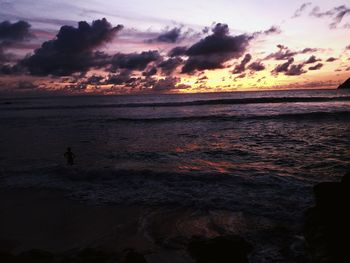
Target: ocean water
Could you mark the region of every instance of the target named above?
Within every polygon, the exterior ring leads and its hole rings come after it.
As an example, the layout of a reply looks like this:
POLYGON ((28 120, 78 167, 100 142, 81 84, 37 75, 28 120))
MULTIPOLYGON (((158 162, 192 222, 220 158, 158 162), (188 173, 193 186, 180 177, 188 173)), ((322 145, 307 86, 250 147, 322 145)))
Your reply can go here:
POLYGON ((278 91, 172 95, 96 96, 8 99, 0 98, 0 182, 2 186, 25 187, 47 187, 67 190, 74 198, 98 204, 109 203, 136 204, 158 207, 175 208, 180 207, 189 208, 195 211, 210 211, 214 213, 239 213, 252 218, 299 226, 306 208, 312 205, 312 186, 321 181, 337 181, 350 167, 350 92, 345 90, 278 91), (76 165, 67 168, 63 155, 68 145, 76 155, 76 165))

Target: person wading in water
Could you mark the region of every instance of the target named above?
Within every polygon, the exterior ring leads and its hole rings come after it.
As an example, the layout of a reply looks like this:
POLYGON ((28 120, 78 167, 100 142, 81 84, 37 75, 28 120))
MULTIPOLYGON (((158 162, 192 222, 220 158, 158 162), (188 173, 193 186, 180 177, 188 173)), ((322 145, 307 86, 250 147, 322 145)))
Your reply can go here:
POLYGON ((66 152, 64 153, 64 157, 65 157, 67 161, 67 165, 72 165, 74 164, 74 160, 75 156, 73 152, 72 152, 70 147, 68 147, 66 152))

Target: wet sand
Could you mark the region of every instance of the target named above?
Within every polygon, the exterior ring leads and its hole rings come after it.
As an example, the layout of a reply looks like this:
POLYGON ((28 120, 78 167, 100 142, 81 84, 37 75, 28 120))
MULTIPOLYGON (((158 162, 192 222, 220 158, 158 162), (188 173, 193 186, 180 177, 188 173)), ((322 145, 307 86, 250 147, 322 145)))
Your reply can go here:
POLYGON ((166 215, 161 208, 136 206, 110 205, 97 206, 69 199, 66 192, 46 189, 16 189, 0 189, 0 252, 16 254, 33 249, 45 250, 57 254, 89 248, 96 249, 110 253, 121 253, 126 249, 131 248, 145 255, 149 262, 192 262, 185 251, 186 241, 182 238, 175 238, 168 247, 163 247, 165 240, 164 236, 179 235, 176 225, 179 221, 179 217, 183 217, 186 212, 181 213, 177 210, 172 214, 166 215))
POLYGON ((281 229, 268 219, 248 216, 240 212, 195 210, 178 207, 171 207, 112 205, 98 205, 72 200, 67 192, 47 189, 21 188, 0 189, 0 252, 16 254, 34 249, 40 249, 56 254, 75 252, 88 248, 96 249, 109 253, 122 254, 125 249, 131 248, 143 254, 150 263, 166 262, 175 263, 193 262, 187 251, 188 243, 192 236, 213 237, 231 234, 242 236, 254 245, 255 249, 252 255, 253 262, 260 262, 255 260, 262 257, 273 258, 280 255, 281 246, 288 250, 295 241, 294 234, 274 229, 281 229), (281 237, 286 241, 281 244, 281 237), (270 237, 267 241, 266 236, 270 237))
POLYGON ((6 247, 14 252, 20 252, 34 248, 46 250, 54 252, 61 252, 81 247, 98 247, 114 251, 130 247, 137 247, 144 250, 149 248, 149 241, 138 232, 138 225, 147 211, 147 209, 135 206, 131 207, 115 206, 95 206, 68 199, 66 193, 59 191, 31 189, 0 189, 0 239, 2 249, 6 247))

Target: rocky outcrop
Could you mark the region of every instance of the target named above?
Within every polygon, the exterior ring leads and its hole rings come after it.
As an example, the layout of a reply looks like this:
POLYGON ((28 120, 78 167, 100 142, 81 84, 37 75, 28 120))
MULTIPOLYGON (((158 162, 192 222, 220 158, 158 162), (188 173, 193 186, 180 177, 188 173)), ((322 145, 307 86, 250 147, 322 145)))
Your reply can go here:
POLYGON ((192 239, 189 244, 188 247, 189 254, 195 259, 197 263, 233 263, 231 262, 240 263, 248 263, 248 253, 250 253, 252 249, 252 246, 242 238, 238 236, 230 235, 232 236, 224 236, 218 237, 211 239, 206 239, 198 237, 192 239))
POLYGON ((3 263, 109 263, 113 262, 128 263, 147 263, 145 257, 141 254, 131 249, 124 251, 121 256, 116 253, 109 253, 107 252, 89 248, 88 248, 77 251, 72 251, 61 254, 55 254, 42 250, 35 249, 28 251, 15 255, 9 252, 5 252, 0 250, 0 262, 3 263))
POLYGON ((339 89, 350 89, 350 78, 348 79, 342 84, 337 88, 339 89))
POLYGON ((327 182, 318 184, 314 188, 314 193, 316 206, 310 209, 306 212, 304 234, 309 247, 309 251, 315 263, 341 263, 350 262, 350 233, 349 229, 350 219, 350 172, 343 177, 342 182, 327 182))

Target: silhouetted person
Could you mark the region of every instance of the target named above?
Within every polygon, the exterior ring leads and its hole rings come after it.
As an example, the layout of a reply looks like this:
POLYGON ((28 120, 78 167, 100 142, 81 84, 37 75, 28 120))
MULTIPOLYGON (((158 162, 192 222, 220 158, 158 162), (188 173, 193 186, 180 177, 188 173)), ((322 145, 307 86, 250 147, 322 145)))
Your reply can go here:
POLYGON ((67 161, 67 165, 72 165, 74 164, 74 160, 75 156, 73 152, 72 152, 70 147, 68 147, 66 152, 64 153, 64 157, 65 157, 67 161))

